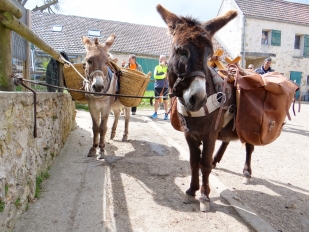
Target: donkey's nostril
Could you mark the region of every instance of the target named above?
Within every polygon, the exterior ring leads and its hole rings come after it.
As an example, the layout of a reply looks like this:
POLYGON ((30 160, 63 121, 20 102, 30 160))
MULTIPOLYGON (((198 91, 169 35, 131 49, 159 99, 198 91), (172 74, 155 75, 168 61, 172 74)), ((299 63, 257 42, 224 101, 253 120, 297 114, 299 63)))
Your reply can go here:
POLYGON ((196 102, 196 97, 194 95, 190 97, 189 101, 192 106, 194 106, 196 102))

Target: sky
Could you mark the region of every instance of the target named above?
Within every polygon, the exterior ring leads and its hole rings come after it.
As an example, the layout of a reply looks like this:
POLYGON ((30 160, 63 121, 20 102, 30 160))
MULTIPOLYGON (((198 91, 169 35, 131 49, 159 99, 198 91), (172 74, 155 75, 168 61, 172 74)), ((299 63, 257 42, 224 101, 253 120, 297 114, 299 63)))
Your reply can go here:
MULTIPOLYGON (((60 14, 80 16, 90 18, 95 18, 116 21, 156 26, 161 27, 166 27, 166 24, 156 10, 156 5, 160 4, 168 10, 180 16, 192 16, 200 21, 206 21, 216 17, 222 1, 220 0, 167 0, 163 1, 159 0, 110 0, 106 1, 102 0, 59 0, 61 10, 56 13, 60 14)), ((42 0, 29 0, 25 6, 27 9, 33 9, 37 5, 40 7, 42 0)), ((290 2, 295 2, 309 4, 309 0, 287 0, 290 2)))

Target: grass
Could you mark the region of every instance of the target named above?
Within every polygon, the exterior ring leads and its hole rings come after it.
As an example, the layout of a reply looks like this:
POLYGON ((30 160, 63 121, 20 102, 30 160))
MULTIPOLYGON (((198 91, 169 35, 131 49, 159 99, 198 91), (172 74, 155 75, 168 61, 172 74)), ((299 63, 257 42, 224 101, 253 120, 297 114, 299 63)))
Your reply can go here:
POLYGON ((7 184, 5 184, 5 197, 7 195, 9 188, 7 184))
POLYGON ((0 201, 0 212, 3 212, 5 208, 5 204, 1 199, 0 201))
MULTIPOLYGON (((140 108, 153 108, 153 107, 150 103, 150 99, 142 99, 141 103, 137 106, 140 108)), ((144 95, 146 97, 154 97, 154 91, 146 91, 144 95)), ((152 101, 154 105, 154 98, 152 101)))
POLYGON ((17 198, 17 199, 14 204, 15 204, 15 205, 18 209, 21 205, 20 198, 17 198))
POLYGON ((88 104, 75 103, 76 110, 77 109, 82 109, 88 111, 89 111, 89 109, 88 104))
POLYGON ((43 181, 49 178, 49 174, 48 171, 45 171, 41 173, 36 179, 36 185, 35 198, 40 198, 42 190, 42 185, 43 181))

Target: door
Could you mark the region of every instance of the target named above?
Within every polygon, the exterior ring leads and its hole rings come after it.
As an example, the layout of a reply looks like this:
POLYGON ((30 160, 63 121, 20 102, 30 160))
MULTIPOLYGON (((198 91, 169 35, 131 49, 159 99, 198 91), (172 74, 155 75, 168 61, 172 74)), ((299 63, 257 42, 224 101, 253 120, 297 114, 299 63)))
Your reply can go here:
MULTIPOLYGON (((291 70, 290 76, 290 80, 294 81, 295 82, 300 86, 301 82, 302 72, 292 71, 291 70)), ((295 95, 295 98, 298 99, 300 94, 300 90, 298 90, 295 95)))
POLYGON ((151 78, 146 90, 153 91, 154 91, 154 73, 153 73, 155 68, 159 63, 158 59, 142 58, 137 57, 136 60, 137 63, 141 65, 144 73, 146 74, 150 71, 152 75, 151 74, 151 78))

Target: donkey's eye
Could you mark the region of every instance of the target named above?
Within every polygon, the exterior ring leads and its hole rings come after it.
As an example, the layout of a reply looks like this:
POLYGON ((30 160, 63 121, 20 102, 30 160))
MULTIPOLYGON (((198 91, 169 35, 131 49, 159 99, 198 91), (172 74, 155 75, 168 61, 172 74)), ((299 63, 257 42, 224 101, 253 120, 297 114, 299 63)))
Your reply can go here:
POLYGON ((88 65, 92 65, 92 61, 90 60, 88 60, 86 61, 88 65))
POLYGON ((188 52, 184 49, 179 49, 178 52, 179 55, 182 56, 187 56, 188 52))

